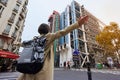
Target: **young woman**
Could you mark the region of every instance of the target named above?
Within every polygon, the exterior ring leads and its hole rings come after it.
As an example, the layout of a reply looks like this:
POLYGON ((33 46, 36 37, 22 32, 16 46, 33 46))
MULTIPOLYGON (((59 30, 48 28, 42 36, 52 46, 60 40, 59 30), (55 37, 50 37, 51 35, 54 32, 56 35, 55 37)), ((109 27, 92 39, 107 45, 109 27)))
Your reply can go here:
POLYGON ((45 60, 44 65, 42 69, 42 70, 35 74, 21 74, 17 80, 52 80, 54 79, 53 74, 54 76, 54 57, 53 48, 53 44, 54 40, 66 35, 67 34, 73 30, 78 28, 88 20, 88 16, 83 16, 85 17, 80 17, 77 22, 69 26, 62 30, 58 31, 54 33, 50 33, 49 30, 50 29, 48 25, 44 23, 39 26, 38 28, 38 32, 40 35, 41 37, 42 35, 46 36, 47 41, 46 43, 47 47, 46 45, 45 50, 44 54, 46 54, 44 55, 49 54, 45 60))

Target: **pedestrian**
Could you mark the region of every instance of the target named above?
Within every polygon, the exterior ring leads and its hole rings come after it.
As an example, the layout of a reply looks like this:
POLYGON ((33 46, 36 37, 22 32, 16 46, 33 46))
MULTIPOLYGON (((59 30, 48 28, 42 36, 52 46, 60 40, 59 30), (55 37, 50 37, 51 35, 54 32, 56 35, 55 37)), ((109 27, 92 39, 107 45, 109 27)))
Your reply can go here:
POLYGON ((1 71, 2 72, 7 72, 7 62, 5 60, 2 64, 1 71))
POLYGON ((64 63, 64 68, 66 71, 66 60, 64 63))
POLYGON ((68 61, 67 64, 67 68, 70 69, 70 61, 68 61))
POLYGON ((58 31, 54 33, 50 33, 49 30, 50 29, 48 25, 44 23, 41 24, 38 29, 38 33, 39 33, 41 37, 42 35, 46 36, 47 41, 46 44, 48 46, 45 46, 45 54, 49 54, 45 60, 44 65, 42 69, 42 70, 35 74, 21 74, 17 80, 53 80, 54 68, 54 57, 53 48, 53 44, 54 40, 66 35, 67 34, 75 29, 79 28, 83 24, 88 20, 88 16, 83 16, 85 17, 80 17, 77 22, 67 27, 63 30, 58 31))
POLYGON ((17 60, 13 60, 12 65, 12 71, 16 71, 17 60))
POLYGON ((7 70, 7 65, 4 63, 3 63, 1 68, 1 72, 6 72, 7 70))

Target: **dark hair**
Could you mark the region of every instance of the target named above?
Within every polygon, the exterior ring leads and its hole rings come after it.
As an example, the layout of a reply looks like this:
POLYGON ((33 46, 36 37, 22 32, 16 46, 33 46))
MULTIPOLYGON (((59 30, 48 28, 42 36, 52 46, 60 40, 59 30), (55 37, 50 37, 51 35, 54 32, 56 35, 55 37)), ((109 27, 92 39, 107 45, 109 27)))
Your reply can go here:
POLYGON ((43 23, 39 26, 38 31, 38 33, 41 34, 47 34, 49 31, 49 25, 48 25, 44 23, 43 23))

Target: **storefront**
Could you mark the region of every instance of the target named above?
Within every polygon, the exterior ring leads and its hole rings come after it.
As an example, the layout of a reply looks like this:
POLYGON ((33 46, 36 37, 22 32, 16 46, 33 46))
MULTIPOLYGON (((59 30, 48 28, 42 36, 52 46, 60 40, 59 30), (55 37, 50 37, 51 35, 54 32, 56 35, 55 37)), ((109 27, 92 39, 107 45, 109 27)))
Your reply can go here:
MULTIPOLYGON (((8 68, 11 68, 11 65, 13 61, 16 60, 17 58, 19 58, 19 55, 8 51, 3 51, 3 50, 0 50, 0 73, 2 70, 1 70, 4 64, 5 67, 4 68, 6 72, 8 68), (6 69, 5 68, 6 68, 6 69)), ((3 70, 4 71, 4 70, 3 70)))

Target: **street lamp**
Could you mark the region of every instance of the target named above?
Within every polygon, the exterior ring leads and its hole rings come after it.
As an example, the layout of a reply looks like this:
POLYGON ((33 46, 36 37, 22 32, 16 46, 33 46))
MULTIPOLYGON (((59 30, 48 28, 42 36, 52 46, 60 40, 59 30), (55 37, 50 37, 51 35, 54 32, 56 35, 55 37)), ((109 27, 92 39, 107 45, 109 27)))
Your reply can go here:
MULTIPOLYGON (((90 65, 91 67, 89 59, 89 52, 87 55, 87 64, 86 62, 87 68, 88 80, 92 80, 92 75, 90 65)), ((85 15, 84 8, 84 4, 83 6, 82 4, 81 9, 82 12, 81 13, 83 17, 85 15)))
POLYGON ((86 63, 87 67, 87 68, 88 80, 92 80, 92 75, 90 67, 90 62, 88 62, 86 63))

